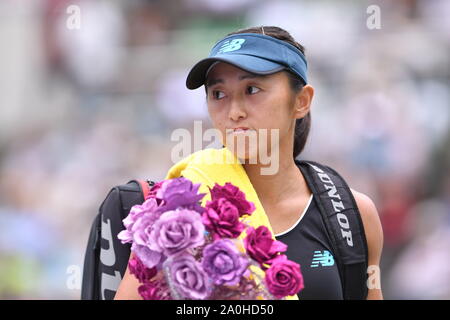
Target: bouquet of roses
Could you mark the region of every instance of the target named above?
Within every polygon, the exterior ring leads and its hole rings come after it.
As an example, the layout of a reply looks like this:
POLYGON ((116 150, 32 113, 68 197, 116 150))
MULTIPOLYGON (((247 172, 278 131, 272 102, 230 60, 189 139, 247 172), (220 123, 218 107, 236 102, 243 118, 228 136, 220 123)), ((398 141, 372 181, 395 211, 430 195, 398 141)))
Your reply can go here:
POLYGON ((209 188, 211 199, 203 208, 200 203, 205 194, 198 194, 199 184, 194 184, 188 179, 182 177, 162 181, 154 185, 143 204, 133 206, 129 214, 123 221, 125 228, 118 236, 122 243, 131 243, 132 257, 128 264, 130 272, 140 281, 139 294, 146 300, 195 299, 223 300, 230 299, 283 299, 289 295, 293 295, 303 288, 303 280, 299 264, 289 260, 283 253, 288 247, 282 242, 274 240, 268 228, 263 225, 255 229, 245 222, 255 209, 254 204, 246 200, 244 193, 230 183, 221 186, 216 183, 213 189, 209 188), (245 232, 243 240, 238 238, 245 232))

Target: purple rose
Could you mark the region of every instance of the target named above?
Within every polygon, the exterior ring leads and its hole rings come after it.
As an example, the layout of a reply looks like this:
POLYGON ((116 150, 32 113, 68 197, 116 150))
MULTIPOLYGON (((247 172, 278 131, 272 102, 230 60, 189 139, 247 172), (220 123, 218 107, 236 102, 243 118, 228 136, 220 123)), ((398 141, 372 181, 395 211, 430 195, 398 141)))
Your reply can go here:
POLYGON ((141 283, 149 282, 157 273, 157 272, 156 268, 146 268, 144 264, 135 256, 133 256, 129 261, 128 265, 130 273, 134 275, 139 281, 141 283))
POLYGON ((203 253, 202 265, 205 271, 213 280, 216 285, 235 285, 239 284, 241 278, 248 266, 250 262, 238 249, 232 240, 228 239, 221 239, 210 244, 205 247, 203 253))
POLYGON ((202 213, 204 209, 198 202, 203 198, 205 194, 197 194, 200 184, 194 184, 189 180, 183 177, 163 181, 160 188, 156 191, 156 197, 163 200, 162 205, 158 209, 159 212, 163 212, 173 210, 179 208, 183 208, 193 210, 202 213))
POLYGON ((275 259, 274 259, 270 268, 266 270, 265 281, 267 285, 269 292, 277 298, 282 298, 289 295, 293 295, 297 293, 304 288, 303 277, 300 270, 300 265, 292 261, 288 260, 285 255, 280 255, 275 259))
POLYGON ((126 229, 117 234, 122 243, 132 243, 132 247, 131 249, 147 268, 152 268, 162 261, 163 255, 159 252, 148 249, 149 237, 153 225, 160 215, 157 211, 158 206, 156 200, 152 198, 148 198, 142 205, 136 205, 132 207, 128 216, 122 221, 126 229))
POLYGON ((153 226, 148 244, 148 248, 155 251, 160 252, 166 256, 170 256, 179 253, 188 248, 193 248, 201 245, 205 242, 204 233, 205 229, 199 213, 195 211, 184 209, 179 209, 163 213, 153 226))
POLYGON ((217 200, 207 202, 205 210, 202 215, 202 220, 207 230, 211 233, 214 240, 217 240, 221 238, 237 238, 245 228, 245 225, 238 219, 240 218, 238 210, 233 204, 224 198, 220 198, 217 200))
POLYGON ((211 194, 211 198, 213 201, 222 198, 224 198, 231 202, 238 210, 240 216, 246 215, 250 215, 255 209, 255 207, 253 203, 246 200, 245 195, 240 189, 229 182, 228 182, 223 186, 218 185, 220 184, 215 183, 214 187, 210 190, 211 194))
POLYGON ((176 256, 172 259, 166 261, 169 279, 171 286, 179 296, 184 299, 206 299, 210 294, 212 289, 208 279, 207 275, 203 270, 199 262, 197 262, 190 254, 183 254, 176 256))
POLYGON ((165 259, 167 257, 160 252, 149 249, 147 245, 138 245, 134 242, 131 247, 131 250, 147 268, 152 268, 157 267, 155 268, 159 269, 162 263, 165 259))
MULTIPOLYGON (((136 255, 144 264, 146 267, 151 268, 156 266, 161 263, 164 257, 162 252, 159 250, 155 250, 152 248, 150 246, 153 241, 150 236, 154 225, 158 220, 160 216, 159 213, 148 213, 143 215, 138 219, 136 220, 131 229, 132 239, 133 243, 131 249, 136 255)), ((150 199, 146 201, 154 200, 155 199, 150 199)))
POLYGON ((285 252, 287 249, 287 245, 280 241, 274 240, 269 229, 265 226, 260 226, 255 230, 254 228, 250 227, 246 229, 247 235, 244 239, 244 245, 249 256, 260 264, 263 269, 265 269, 264 264, 271 264, 272 260, 278 256, 280 252, 285 252))
POLYGON ((142 230, 142 224, 152 224, 159 218, 160 214, 157 210, 158 206, 157 201, 153 198, 149 198, 140 205, 135 205, 131 208, 129 213, 125 219, 123 219, 123 223, 126 228, 118 234, 118 238, 124 243, 130 243, 134 241, 134 235, 137 230, 142 230))
POLYGON ((145 216, 146 223, 151 224, 158 219, 160 214, 156 212, 158 205, 155 199, 148 199, 141 205, 135 205, 131 208, 130 212, 126 218, 122 220, 125 229, 120 232, 117 237, 124 243, 129 243, 133 242, 133 236, 136 230, 140 228, 139 226, 141 223, 141 218, 145 216), (134 226, 137 224, 138 226, 134 226))

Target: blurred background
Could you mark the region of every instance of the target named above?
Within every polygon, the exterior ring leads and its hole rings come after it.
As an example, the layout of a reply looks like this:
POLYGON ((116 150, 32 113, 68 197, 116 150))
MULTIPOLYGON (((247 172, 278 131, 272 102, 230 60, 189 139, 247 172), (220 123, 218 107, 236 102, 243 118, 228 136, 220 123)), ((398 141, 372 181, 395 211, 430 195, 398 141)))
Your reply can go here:
POLYGON ((312 108, 312 130, 305 150, 300 157, 329 165, 342 174, 352 188, 369 195, 377 206, 384 229, 384 248, 381 265, 383 294, 386 299, 450 299, 450 1, 446 0, 347 1, 207 0, 21 0, 1 0, 0 8, 0 299, 79 299, 82 267, 89 229, 101 203, 111 188, 134 178, 162 179, 171 165, 172 131, 177 128, 192 130, 194 119, 209 124, 203 88, 192 91, 185 88, 185 77, 193 64, 206 56, 214 43, 229 32, 249 26, 274 25, 284 28, 306 47, 311 83, 317 91, 312 108), (379 6, 380 28, 372 28, 370 5, 379 6), (79 29, 71 18, 78 12, 81 19, 79 29))

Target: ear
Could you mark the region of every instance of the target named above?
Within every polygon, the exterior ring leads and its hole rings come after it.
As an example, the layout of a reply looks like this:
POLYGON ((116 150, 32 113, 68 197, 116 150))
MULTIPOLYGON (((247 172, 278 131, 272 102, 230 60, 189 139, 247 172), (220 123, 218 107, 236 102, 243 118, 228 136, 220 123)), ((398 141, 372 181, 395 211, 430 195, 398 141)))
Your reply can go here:
POLYGON ((310 110, 311 105, 314 94, 314 89, 310 84, 309 86, 308 84, 303 87, 301 91, 296 94, 295 101, 294 118, 298 119, 302 118, 306 116, 310 110))

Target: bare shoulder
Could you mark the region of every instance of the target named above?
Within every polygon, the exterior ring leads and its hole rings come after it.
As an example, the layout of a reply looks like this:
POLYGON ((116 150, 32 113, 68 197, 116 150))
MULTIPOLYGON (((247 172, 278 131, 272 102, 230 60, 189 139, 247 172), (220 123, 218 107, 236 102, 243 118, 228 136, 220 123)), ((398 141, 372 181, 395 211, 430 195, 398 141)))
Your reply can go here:
POLYGON ((369 279, 374 280, 375 282, 373 288, 370 288, 368 295, 368 299, 382 299, 382 295, 380 283, 380 272, 379 267, 383 245, 383 231, 377 208, 372 199, 365 194, 352 189, 351 190, 361 215, 366 237, 368 248, 369 279))
POLYGON ((351 190, 363 219, 374 219, 378 216, 378 212, 376 207, 373 201, 370 197, 363 193, 357 191, 351 188, 350 190, 351 190))
POLYGON ((381 223, 378 211, 373 201, 370 197, 363 193, 357 191, 353 189, 350 189, 355 199, 357 205, 360 212, 364 227, 366 235, 367 241, 377 242, 372 244, 372 245, 376 244, 382 246, 383 239, 383 235, 381 223))

